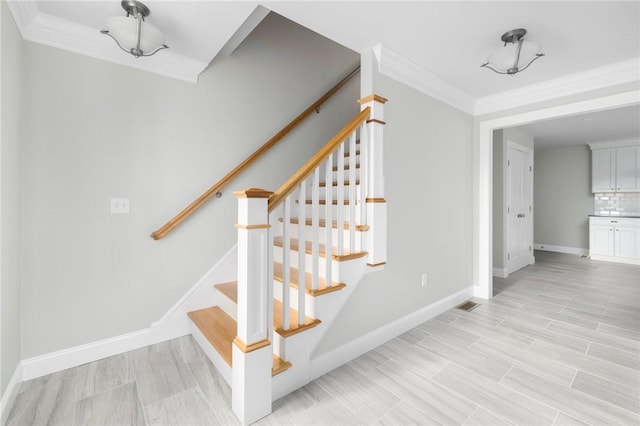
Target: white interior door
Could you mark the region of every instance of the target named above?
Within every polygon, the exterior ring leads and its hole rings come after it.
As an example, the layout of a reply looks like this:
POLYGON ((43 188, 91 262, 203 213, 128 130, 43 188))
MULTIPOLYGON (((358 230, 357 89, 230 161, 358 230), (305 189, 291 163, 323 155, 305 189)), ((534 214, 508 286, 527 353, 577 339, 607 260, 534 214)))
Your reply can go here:
POLYGON ((508 141, 507 150, 507 166, 505 175, 507 182, 506 206, 507 210, 506 245, 507 257, 506 262, 508 275, 534 262, 532 247, 533 243, 533 151, 508 141))

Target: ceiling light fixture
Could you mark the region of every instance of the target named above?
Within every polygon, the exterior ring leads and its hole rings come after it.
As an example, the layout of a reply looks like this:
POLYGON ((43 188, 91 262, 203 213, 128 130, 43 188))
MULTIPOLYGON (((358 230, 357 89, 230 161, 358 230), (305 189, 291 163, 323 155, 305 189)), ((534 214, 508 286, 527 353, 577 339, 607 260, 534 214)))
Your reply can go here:
POLYGON ((512 30, 507 32, 502 35, 501 39, 504 43, 503 48, 498 49, 489 56, 486 63, 480 66, 490 69, 499 74, 504 74, 513 75, 526 69, 536 60, 545 55, 538 44, 524 39, 527 31, 521 28, 512 30), (525 67, 519 67, 519 63, 526 63, 525 67))
POLYGON ((142 3, 135 0, 121 0, 121 7, 127 12, 127 16, 118 16, 112 17, 107 20, 107 29, 100 31, 103 34, 110 36, 122 50, 132 55, 137 58, 143 56, 150 56, 168 47, 164 42, 164 36, 157 28, 145 22, 145 18, 150 14, 149 8, 142 3))

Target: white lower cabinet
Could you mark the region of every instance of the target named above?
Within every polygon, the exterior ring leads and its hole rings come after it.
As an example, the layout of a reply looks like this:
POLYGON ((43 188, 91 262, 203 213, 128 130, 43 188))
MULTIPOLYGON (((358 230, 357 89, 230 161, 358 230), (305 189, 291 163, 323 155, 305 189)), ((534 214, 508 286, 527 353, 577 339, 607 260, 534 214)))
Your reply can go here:
POLYGON ((589 250, 591 258, 597 260, 604 260, 636 264, 640 264, 640 218, 589 217, 589 250))

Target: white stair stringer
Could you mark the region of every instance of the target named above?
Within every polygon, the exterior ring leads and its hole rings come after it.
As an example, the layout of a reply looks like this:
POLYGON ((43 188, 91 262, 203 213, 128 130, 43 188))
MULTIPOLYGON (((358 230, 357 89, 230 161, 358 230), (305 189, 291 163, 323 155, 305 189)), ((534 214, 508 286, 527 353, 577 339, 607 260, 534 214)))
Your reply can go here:
MULTIPOLYGON (((340 271, 341 281, 347 285, 342 290, 316 296, 306 295, 305 299, 306 315, 322 321, 319 325, 309 330, 284 338, 274 331, 274 352, 280 355, 280 357, 292 363, 293 367, 286 371, 272 378, 272 395, 274 400, 286 395, 307 384, 311 379, 311 355, 326 333, 361 280, 366 270, 366 257, 342 262, 336 262, 340 271)), ((297 290, 293 289, 291 296, 292 306, 297 300, 297 290)))

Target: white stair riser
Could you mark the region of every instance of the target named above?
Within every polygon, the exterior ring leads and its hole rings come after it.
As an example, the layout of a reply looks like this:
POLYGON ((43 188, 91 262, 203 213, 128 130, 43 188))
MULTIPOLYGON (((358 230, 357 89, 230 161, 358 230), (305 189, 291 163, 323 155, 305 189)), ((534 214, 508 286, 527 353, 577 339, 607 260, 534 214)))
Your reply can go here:
MULTIPOLYGON (((326 276, 326 257, 319 257, 318 262, 319 276, 325 278, 326 276)), ((309 254, 305 254, 305 273, 312 273, 313 263, 313 257, 309 254)), ((279 247, 275 247, 273 256, 274 262, 283 263, 283 250, 279 247)), ((299 257, 298 252, 290 252, 289 258, 290 262, 289 266, 298 269, 298 259, 299 257)), ((337 262, 331 262, 332 268, 332 281, 337 281, 339 277, 338 276, 339 270, 336 264, 337 262)))
MULTIPOLYGON (((342 205, 341 207, 337 205, 333 205, 332 216, 332 220, 337 220, 337 209, 342 207, 343 220, 348 223, 350 219, 349 212, 351 205, 342 205)), ((305 215, 308 219, 312 217, 312 206, 306 204, 304 205, 305 211, 305 215)), ((324 206, 320 206, 319 213, 319 218, 324 220, 326 216, 324 206)), ((360 222, 359 221, 359 215, 360 207, 357 203, 355 207, 356 213, 356 223, 360 222)))
MULTIPOLYGON (((332 200, 337 200, 338 196, 338 186, 330 186, 328 187, 319 187, 319 199, 322 200, 328 199, 327 198, 328 189, 332 200)), ((343 188, 343 196, 345 200, 350 199, 350 186, 345 185, 343 188)), ((356 199, 359 199, 360 195, 360 185, 355 185, 356 195, 356 199)), ((307 194, 307 199, 311 199, 311 194, 307 194)))
MULTIPOLYGON (((318 241, 323 244, 327 241, 327 228, 320 226, 318 234, 318 241)), ((291 224, 290 231, 290 237, 298 239, 299 235, 299 228, 297 224, 291 224)), ((337 228, 331 228, 331 234, 332 244, 335 248, 337 245, 337 241, 339 232, 337 228)), ((304 225, 304 238, 311 241, 313 228, 309 225, 304 225)), ((342 232, 344 240, 344 245, 345 249, 349 249, 349 230, 343 230, 342 232)), ((356 231, 356 238, 359 239, 360 231, 356 231)), ((358 245, 356 245, 356 250, 358 249, 358 245)))

